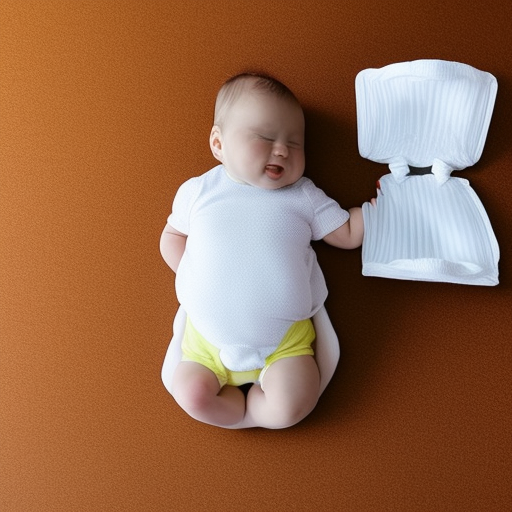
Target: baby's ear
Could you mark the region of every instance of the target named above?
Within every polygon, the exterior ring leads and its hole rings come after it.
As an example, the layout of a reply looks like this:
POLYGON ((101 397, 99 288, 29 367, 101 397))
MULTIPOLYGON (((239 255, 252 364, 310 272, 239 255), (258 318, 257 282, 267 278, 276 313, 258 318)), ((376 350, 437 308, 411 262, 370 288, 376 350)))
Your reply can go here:
POLYGON ((215 124, 212 128, 210 136, 210 147, 213 155, 217 160, 222 161, 222 137, 220 127, 215 124))

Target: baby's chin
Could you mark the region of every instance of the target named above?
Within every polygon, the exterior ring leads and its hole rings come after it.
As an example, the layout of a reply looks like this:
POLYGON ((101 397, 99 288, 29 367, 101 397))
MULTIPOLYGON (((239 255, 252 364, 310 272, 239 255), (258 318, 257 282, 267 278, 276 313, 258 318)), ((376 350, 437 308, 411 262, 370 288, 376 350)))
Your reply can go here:
POLYGON ((265 176, 266 179, 260 180, 260 182, 253 185, 261 188, 271 190, 275 190, 287 187, 295 183, 298 180, 293 180, 277 179, 269 178, 265 176))

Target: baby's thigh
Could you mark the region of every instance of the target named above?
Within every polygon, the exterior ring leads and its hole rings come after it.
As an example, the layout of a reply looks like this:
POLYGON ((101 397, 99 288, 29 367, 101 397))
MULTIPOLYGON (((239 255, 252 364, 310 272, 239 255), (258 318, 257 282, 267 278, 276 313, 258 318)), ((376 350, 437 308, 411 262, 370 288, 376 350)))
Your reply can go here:
POLYGON ((264 375, 261 386, 268 404, 276 411, 283 415, 283 420, 295 423, 301 420, 311 412, 317 403, 319 395, 320 377, 318 368, 313 356, 306 355, 282 358, 269 366, 264 375))

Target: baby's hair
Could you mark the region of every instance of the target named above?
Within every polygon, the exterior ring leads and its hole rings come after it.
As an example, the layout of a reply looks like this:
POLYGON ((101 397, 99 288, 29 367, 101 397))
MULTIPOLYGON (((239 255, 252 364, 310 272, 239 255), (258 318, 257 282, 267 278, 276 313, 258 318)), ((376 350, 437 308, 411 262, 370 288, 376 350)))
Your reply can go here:
POLYGON ((224 118, 227 110, 240 96, 243 92, 251 89, 263 92, 274 94, 279 97, 290 100, 300 106, 299 102, 294 94, 288 87, 278 80, 268 75, 254 72, 245 72, 236 75, 228 79, 221 88, 217 96, 215 107, 214 124, 220 125, 224 118))

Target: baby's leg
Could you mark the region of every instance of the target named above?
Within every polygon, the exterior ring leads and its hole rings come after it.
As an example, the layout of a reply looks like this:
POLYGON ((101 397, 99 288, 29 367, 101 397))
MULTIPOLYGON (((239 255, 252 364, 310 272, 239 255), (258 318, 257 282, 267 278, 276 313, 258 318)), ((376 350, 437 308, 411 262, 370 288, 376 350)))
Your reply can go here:
POLYGON ((307 416, 314 408, 319 398, 320 380, 319 371, 313 356, 303 355, 280 359, 272 364, 265 373, 263 382, 264 390, 258 385, 253 385, 248 394, 247 399, 245 416, 241 423, 230 428, 243 428, 257 426, 274 429, 289 427, 297 423, 307 416))
POLYGON ((179 405, 192 417, 205 423, 223 427, 229 427, 242 421, 245 411, 245 396, 238 388, 231 386, 225 386, 221 388, 216 375, 206 367, 196 362, 182 361, 177 367, 173 379, 172 394, 179 405))

